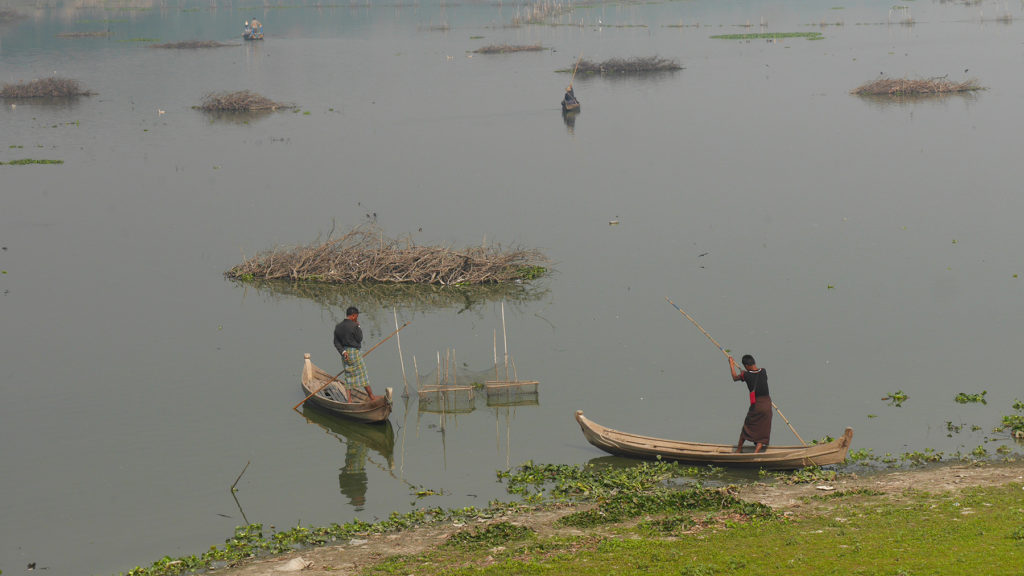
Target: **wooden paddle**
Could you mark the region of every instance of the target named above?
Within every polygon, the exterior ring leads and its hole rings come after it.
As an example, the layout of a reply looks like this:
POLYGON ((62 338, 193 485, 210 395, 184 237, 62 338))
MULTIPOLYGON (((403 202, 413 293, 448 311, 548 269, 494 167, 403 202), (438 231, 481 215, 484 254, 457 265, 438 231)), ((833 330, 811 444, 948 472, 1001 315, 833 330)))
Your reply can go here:
MULTIPOLYGON (((308 400, 334 382, 346 371, 344 369, 322 386, 312 393, 310 394, 292 408, 296 410, 308 400)), ((412 322, 407 320, 404 324, 371 348, 367 352, 363 354, 364 359, 375 349, 402 330, 412 322)))
MULTIPOLYGON (((721 350, 726 357, 734 361, 733 357, 706 331, 688 314, 676 305, 666 296, 666 300, 684 316, 692 322, 713 344, 721 350)), ((804 447, 809 445, 803 440, 778 407, 773 400, 772 405, 804 447)))

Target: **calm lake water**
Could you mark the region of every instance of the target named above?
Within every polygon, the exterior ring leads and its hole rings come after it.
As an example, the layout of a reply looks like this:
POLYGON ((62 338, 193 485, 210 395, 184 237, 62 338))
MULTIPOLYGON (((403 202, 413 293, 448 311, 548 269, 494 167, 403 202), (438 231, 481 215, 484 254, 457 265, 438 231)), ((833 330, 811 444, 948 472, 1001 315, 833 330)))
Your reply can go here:
MULTIPOLYGON (((119 573, 162 557, 200 553, 247 521, 282 527, 378 518, 419 506, 478 506, 506 495, 494 472, 525 461, 581 463, 604 456, 585 442, 572 417, 577 408, 602 424, 638 433, 711 442, 734 442, 745 410, 746 390, 730 381, 722 353, 664 300, 670 297, 734 354, 752 353, 769 373, 773 399, 807 440, 855 428, 854 448, 886 453, 1022 449, 992 430, 1023 393, 1012 375, 1024 318, 1022 166, 1013 118, 1024 102, 1022 2, 918 2, 895 12, 890 1, 608 3, 579 7, 542 25, 510 26, 523 7, 509 3, 368 2, 256 4, 132 1, 7 4, 26 17, 0 24, 0 83, 55 75, 77 79, 97 95, 65 105, 4 101, 0 114, 0 160, 62 159, 63 165, 0 166, 0 571, 18 575, 32 561, 52 576, 119 573), (379 293, 236 284, 222 274, 244 257, 278 245, 298 245, 375 216, 385 234, 459 247, 484 241, 542 249, 555 273, 521 291, 456 295, 379 293), (455 349, 460 382, 489 377, 496 338, 501 353, 503 297, 508 346, 520 378, 540 381, 538 403, 491 407, 483 394, 449 412, 399 399, 389 427, 368 430, 314 412, 294 413, 303 352, 332 374, 341 367, 330 336, 346 305, 359 305, 368 346, 409 320, 400 340, 409 380, 416 364, 429 381, 439 354, 455 349), (569 126, 557 106, 579 55, 591 60, 659 55, 677 60, 684 70, 655 77, 576 77, 582 112, 569 126), (880 76, 976 78, 987 89, 971 96, 897 102, 860 99, 849 91, 880 76), (192 109, 209 92, 246 88, 297 108, 249 118, 217 118, 192 109), (822 32, 821 40, 722 40, 711 35, 757 32, 822 32), (491 56, 472 53, 483 45, 542 44, 544 51, 491 56), (160 50, 148 44, 213 39, 233 46, 203 50, 160 50), (244 19, 264 22, 264 42, 239 42, 244 19), (956 404, 955 394, 984 392, 988 404, 956 404), (881 399, 899 389, 910 397, 899 409, 881 399), (110 31, 107 37, 67 38, 58 34, 110 31)), ((374 387, 404 387, 394 340, 367 358, 374 387)), ((796 443, 782 419, 775 419, 773 443, 796 443)))

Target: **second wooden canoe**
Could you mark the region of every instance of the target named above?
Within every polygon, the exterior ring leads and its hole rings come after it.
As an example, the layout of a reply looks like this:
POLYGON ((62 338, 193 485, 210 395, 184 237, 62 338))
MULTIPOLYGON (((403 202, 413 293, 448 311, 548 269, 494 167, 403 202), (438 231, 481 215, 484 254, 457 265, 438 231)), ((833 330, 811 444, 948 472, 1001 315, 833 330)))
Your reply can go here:
POLYGON ((661 459, 692 464, 784 470, 813 466, 822 466, 841 463, 845 461, 852 440, 853 428, 847 428, 842 436, 830 442, 803 446, 768 446, 761 454, 748 451, 737 453, 733 452, 734 446, 723 444, 710 444, 662 439, 623 432, 602 426, 584 416, 582 410, 576 410, 575 418, 588 442, 604 451, 615 455, 647 459, 661 459))

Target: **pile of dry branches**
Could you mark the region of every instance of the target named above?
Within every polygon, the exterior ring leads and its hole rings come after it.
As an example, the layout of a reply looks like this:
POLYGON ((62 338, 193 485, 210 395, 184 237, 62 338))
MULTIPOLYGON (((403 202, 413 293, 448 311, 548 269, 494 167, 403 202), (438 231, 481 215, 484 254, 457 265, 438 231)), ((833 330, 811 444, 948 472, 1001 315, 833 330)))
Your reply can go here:
POLYGON ((205 111, 250 111, 275 110, 288 107, 287 105, 273 101, 265 97, 247 90, 242 91, 214 93, 206 95, 203 102, 198 108, 205 111))
POLYGON ((232 44, 218 42, 216 41, 188 41, 184 42, 159 44, 151 44, 149 47, 163 49, 189 49, 212 48, 232 46, 232 44))
POLYGON ((77 80, 57 77, 52 77, 14 84, 5 84, 0 92, 0 98, 64 98, 93 95, 93 93, 84 89, 77 80))
POLYGON ((505 44, 501 45, 489 45, 478 49, 473 52, 483 54, 490 54, 509 53, 525 51, 540 51, 544 49, 540 44, 524 45, 514 45, 505 44))
POLYGON ((855 89, 850 93, 855 95, 888 96, 902 96, 943 94, 969 92, 984 89, 973 79, 963 82, 956 82, 948 80, 944 77, 925 79, 893 78, 883 77, 871 82, 866 83, 855 89))
POLYGON ((539 251, 522 249, 502 250, 500 246, 484 245, 457 250, 442 246, 417 246, 410 238, 396 239, 385 237, 378 227, 372 224, 364 224, 335 239, 285 250, 275 249, 245 260, 225 273, 228 278, 248 280, 265 279, 313 280, 323 282, 347 284, 372 282, 453 285, 469 285, 512 282, 541 276, 547 270, 540 266, 548 261, 539 251))
POLYGON ((614 58, 601 62, 595 62, 584 59, 579 60, 578 66, 556 71, 560 72, 571 72, 575 69, 578 74, 602 74, 615 73, 634 74, 675 71, 683 68, 674 60, 666 59, 655 56, 650 57, 639 57, 628 59, 614 58))

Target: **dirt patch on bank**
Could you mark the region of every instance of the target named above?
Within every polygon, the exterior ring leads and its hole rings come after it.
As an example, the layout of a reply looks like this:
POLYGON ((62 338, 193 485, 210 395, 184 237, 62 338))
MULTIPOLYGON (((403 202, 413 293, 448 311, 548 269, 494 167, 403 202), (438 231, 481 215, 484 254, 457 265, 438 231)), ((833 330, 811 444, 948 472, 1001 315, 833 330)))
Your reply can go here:
MULTIPOLYGON (((552 507, 526 514, 509 514, 470 524, 454 523, 424 527, 398 533, 368 535, 339 544, 295 552, 213 572, 225 576, 280 576, 298 565, 297 558, 308 566, 298 571, 304 575, 327 576, 356 574, 364 567, 396 555, 415 555, 432 549, 442 544, 454 533, 491 523, 504 521, 529 527, 541 537, 582 535, 584 531, 556 525, 556 519, 585 507, 567 505, 552 507)), ((895 498, 909 491, 940 493, 954 492, 971 487, 995 486, 1024 481, 1024 462, 976 465, 948 464, 916 469, 843 475, 833 481, 793 485, 781 482, 749 484, 739 488, 738 495, 742 499, 763 503, 784 514, 797 516, 814 513, 833 504, 827 500, 816 499, 812 496, 841 491, 868 490, 895 498)))

